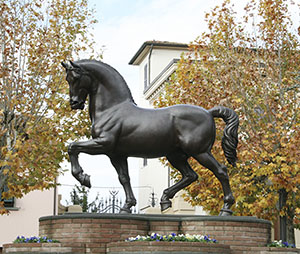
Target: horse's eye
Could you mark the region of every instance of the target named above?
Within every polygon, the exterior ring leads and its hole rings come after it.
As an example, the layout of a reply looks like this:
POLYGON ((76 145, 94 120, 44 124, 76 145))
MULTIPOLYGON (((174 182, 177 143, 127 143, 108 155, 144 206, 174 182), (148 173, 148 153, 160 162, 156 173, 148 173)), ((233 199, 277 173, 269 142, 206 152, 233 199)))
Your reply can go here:
POLYGON ((74 83, 76 79, 74 76, 69 74, 70 75, 67 75, 66 79, 68 82, 69 83, 74 83))

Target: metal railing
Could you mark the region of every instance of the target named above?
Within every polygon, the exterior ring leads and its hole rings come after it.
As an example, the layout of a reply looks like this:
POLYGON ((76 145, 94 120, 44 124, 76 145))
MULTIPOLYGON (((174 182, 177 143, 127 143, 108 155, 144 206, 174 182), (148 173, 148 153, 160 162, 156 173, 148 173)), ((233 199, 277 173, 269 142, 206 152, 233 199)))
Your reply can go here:
MULTIPOLYGON (((117 196, 119 192, 114 190, 113 191, 109 191, 110 195, 109 197, 104 200, 104 198, 102 198, 97 206, 97 213, 113 213, 111 214, 119 213, 124 203, 122 200, 122 199, 117 196)), ((136 208, 135 206, 132 210, 132 213, 138 213, 136 208)))

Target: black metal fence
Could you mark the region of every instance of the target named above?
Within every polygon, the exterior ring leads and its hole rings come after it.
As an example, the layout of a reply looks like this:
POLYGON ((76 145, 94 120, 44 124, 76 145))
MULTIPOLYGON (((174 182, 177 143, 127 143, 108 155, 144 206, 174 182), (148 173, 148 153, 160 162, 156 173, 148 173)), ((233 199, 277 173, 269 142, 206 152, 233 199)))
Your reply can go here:
MULTIPOLYGON (((94 210, 94 212, 101 213, 113 213, 111 214, 119 213, 121 209, 124 204, 123 200, 119 197, 117 196, 119 192, 114 190, 113 191, 109 191, 110 194, 109 197, 105 198, 101 198, 94 210)), ((137 214, 138 212, 135 206, 132 210, 132 213, 137 214)))

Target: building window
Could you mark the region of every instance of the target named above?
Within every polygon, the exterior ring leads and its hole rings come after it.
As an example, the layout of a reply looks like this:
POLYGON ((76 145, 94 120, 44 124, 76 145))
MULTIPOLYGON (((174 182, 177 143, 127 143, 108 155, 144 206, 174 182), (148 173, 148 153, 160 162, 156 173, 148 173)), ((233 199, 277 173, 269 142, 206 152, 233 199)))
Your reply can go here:
POLYGON ((144 90, 146 90, 148 86, 148 64, 145 64, 144 69, 144 90))
MULTIPOLYGON (((3 199, 2 196, 2 192, 0 189, 0 199, 3 203, 4 201, 4 207, 9 208, 15 207, 14 206, 14 199, 13 197, 9 199, 3 199)), ((7 186, 4 186, 4 192, 6 192, 8 190, 7 186)))

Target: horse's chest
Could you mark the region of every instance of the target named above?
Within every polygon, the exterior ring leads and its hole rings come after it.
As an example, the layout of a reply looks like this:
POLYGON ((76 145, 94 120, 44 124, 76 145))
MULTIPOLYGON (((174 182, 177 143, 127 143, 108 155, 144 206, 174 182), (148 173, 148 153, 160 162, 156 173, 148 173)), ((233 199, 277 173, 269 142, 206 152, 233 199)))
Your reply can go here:
POLYGON ((114 121, 107 119, 106 118, 106 122, 104 118, 104 121, 98 121, 93 124, 92 125, 91 130, 91 134, 93 138, 97 138, 109 135, 115 135, 118 130, 119 124, 114 121))

